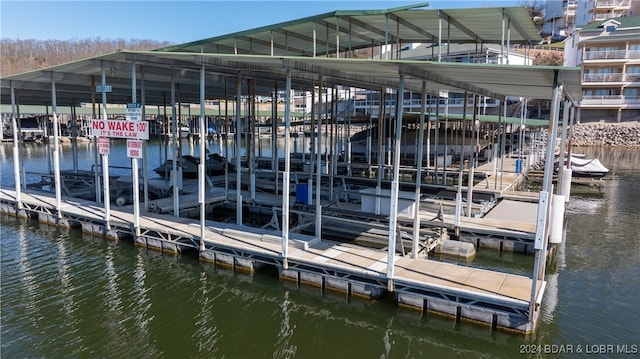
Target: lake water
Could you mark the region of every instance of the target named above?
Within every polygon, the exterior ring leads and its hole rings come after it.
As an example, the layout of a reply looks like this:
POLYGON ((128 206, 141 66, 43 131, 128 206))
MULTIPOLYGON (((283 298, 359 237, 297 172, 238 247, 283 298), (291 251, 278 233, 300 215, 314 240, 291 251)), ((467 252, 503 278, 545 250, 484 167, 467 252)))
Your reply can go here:
MULTIPOLYGON (((469 324, 456 324, 449 319, 399 309, 391 296, 375 301, 360 300, 279 281, 274 269, 250 276, 200 263, 195 255, 186 254, 173 256, 134 247, 130 241, 113 242, 85 236, 78 230, 62 231, 31 220, 23 221, 3 216, 0 220, 1 268, 1 356, 7 358, 35 357, 172 358, 178 357, 253 358, 422 358, 430 357, 497 358, 552 356, 571 356, 556 351, 572 351, 574 357, 611 357, 620 351, 624 357, 638 357, 640 335, 640 151, 593 148, 579 151, 598 158, 610 171, 603 191, 573 196, 566 213, 566 241, 547 270, 547 285, 541 317, 534 335, 525 337, 469 324)), ((533 257, 480 250, 472 265, 530 275, 533 257)), ((26 170, 46 172, 48 164, 43 145, 28 145, 24 156, 26 170)), ((12 144, 3 144, 0 153, 3 187, 13 183, 12 144)), ((114 145, 109 164, 127 166, 129 162, 121 145, 114 145)), ((162 151, 159 146, 151 144, 149 150, 150 169, 159 163, 162 151)), ((89 167, 90 145, 79 145, 81 169, 89 167)), ((62 169, 72 168, 73 162, 69 145, 62 148, 62 169)), ((210 150, 216 153, 217 144, 210 144, 210 150)))

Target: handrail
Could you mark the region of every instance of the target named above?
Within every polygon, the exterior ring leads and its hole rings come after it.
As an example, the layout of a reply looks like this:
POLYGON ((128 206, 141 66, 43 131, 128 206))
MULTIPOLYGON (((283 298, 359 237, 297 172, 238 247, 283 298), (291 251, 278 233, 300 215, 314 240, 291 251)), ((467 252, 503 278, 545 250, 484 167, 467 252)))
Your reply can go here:
POLYGON ((629 51, 623 50, 606 50, 602 51, 585 51, 583 56, 583 60, 597 60, 618 59, 623 59, 628 58, 629 51))

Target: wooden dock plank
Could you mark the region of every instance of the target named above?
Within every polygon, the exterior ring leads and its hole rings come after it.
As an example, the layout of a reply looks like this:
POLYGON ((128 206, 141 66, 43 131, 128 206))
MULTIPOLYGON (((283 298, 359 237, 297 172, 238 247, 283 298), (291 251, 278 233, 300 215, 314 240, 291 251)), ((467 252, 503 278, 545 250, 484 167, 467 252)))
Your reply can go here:
POLYGON ((497 204, 482 218, 504 221, 516 222, 528 224, 535 224, 537 215, 538 203, 534 202, 527 202, 511 200, 502 200, 497 204))
MULTIPOLYGON (((506 276, 500 288, 500 292, 503 296, 511 298, 515 298, 529 302, 531 294, 531 286, 532 284, 530 278, 527 282, 519 279, 521 278, 513 276, 506 276)), ((538 287, 542 284, 539 282, 538 287)))
POLYGON ((474 271, 465 279, 464 285, 467 286, 478 289, 480 291, 485 291, 489 293, 500 293, 500 290, 506 276, 506 274, 497 272, 481 271, 474 271))
POLYGON ((438 285, 472 292, 502 296, 526 302, 530 300, 532 280, 528 277, 451 264, 447 263, 425 260, 414 260, 402 257, 396 261, 395 277, 408 279, 430 285, 438 285))

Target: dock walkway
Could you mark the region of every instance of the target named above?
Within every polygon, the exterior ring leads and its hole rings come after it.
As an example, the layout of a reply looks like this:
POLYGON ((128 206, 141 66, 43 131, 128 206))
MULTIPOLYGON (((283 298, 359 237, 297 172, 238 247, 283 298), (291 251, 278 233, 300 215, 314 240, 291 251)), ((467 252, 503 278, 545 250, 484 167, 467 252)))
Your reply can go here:
MULTIPOLYGON (((461 215, 459 221, 460 239, 480 247, 522 253, 533 253, 533 242, 535 235, 535 224, 538 193, 508 191, 518 179, 513 173, 508 181, 504 180, 505 188, 497 194, 500 198, 483 216, 475 216, 476 212, 472 211, 473 216, 461 215)), ((361 203, 340 201, 340 190, 336 190, 335 201, 328 200, 328 190, 325 184, 322 191, 322 198, 323 213, 328 210, 335 213, 330 219, 333 223, 340 222, 342 217, 361 220, 364 225, 369 221, 377 222, 384 221, 388 216, 371 214, 372 207, 364 211, 361 203)), ((422 227, 434 227, 445 228, 451 231, 455 229, 455 201, 445 200, 436 200, 426 197, 421 200, 419 214, 422 227), (439 213, 442 204, 445 210, 443 214, 439 213), (437 217, 441 217, 437 222, 433 219, 437 217)), ((266 213, 282 207, 282 195, 266 192, 256 191, 253 199, 247 190, 242 190, 242 199, 245 205, 258 208, 263 208, 266 213)), ((290 196, 290 208, 295 208, 297 213, 305 213, 312 215, 315 210, 315 206, 296 206, 295 196, 290 196)), ((412 226, 413 218, 405 213, 398 213, 398 221, 412 226)), ((228 199, 236 199, 236 190, 228 190, 228 199)), ((473 192, 487 192, 479 189, 473 192)), ((351 225, 345 222, 346 227, 351 225)), ((462 191, 467 191, 465 186, 462 191)))
MULTIPOLYGON (((289 280, 366 297, 378 297, 389 291, 396 293, 399 305, 452 316, 459 320, 466 319, 501 328, 527 333, 534 331, 538 310, 529 317, 532 280, 528 277, 427 260, 394 256, 393 277, 387 277, 387 252, 346 244, 326 241, 300 234, 291 234, 286 259, 283 255, 283 246, 280 232, 243 226, 207 221, 204 242, 200 243, 200 225, 198 220, 145 212, 140 217, 140 236, 134 239, 136 244, 164 251, 179 251, 187 247, 199 251, 202 259, 217 263, 248 268, 252 271, 255 266, 267 264, 278 266, 282 280, 289 280)), ((100 203, 63 198, 60 215, 71 220, 89 224, 104 224, 104 211, 100 203)), ((25 209, 33 213, 55 216, 55 197, 47 193, 26 190, 20 196, 25 209)), ((134 235, 132 208, 121 207, 110 211, 110 228, 134 235)), ((15 212, 17 200, 15 191, 2 189, 0 193, 0 204, 3 213, 15 212)), ((544 282, 536 283, 543 290, 544 282)), ((542 294, 535 302, 540 303, 542 294)))

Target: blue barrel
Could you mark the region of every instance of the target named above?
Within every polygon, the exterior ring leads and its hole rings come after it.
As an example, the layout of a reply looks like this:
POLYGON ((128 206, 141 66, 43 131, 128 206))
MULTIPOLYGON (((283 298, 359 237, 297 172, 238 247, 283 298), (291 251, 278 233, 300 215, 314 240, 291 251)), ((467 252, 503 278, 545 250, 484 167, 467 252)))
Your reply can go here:
POLYGON ((515 165, 515 169, 516 173, 522 173, 522 159, 516 159, 515 165))
POLYGON ((308 184, 304 184, 300 183, 296 185, 296 203, 310 204, 308 202, 308 184))

